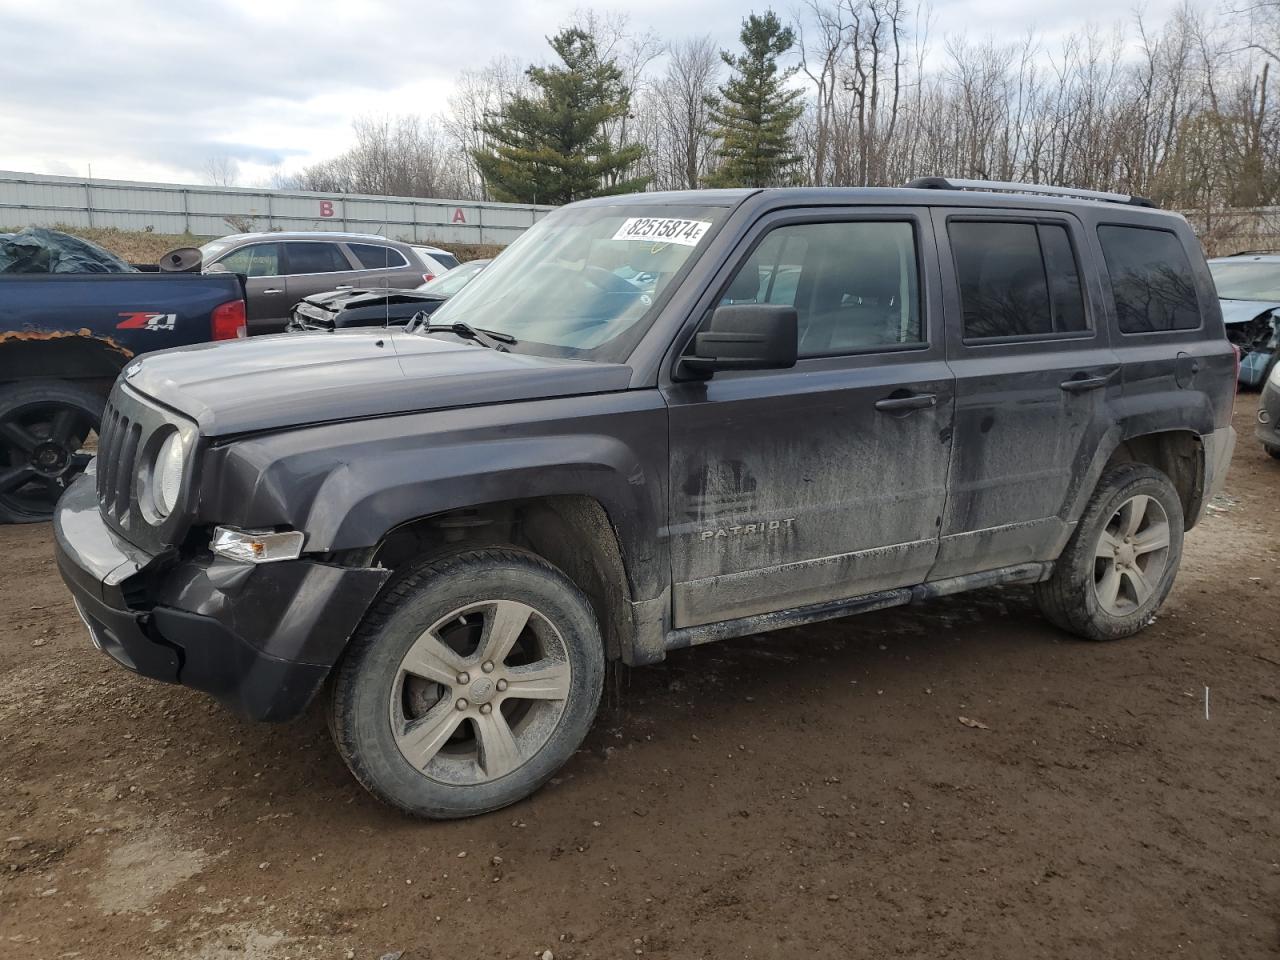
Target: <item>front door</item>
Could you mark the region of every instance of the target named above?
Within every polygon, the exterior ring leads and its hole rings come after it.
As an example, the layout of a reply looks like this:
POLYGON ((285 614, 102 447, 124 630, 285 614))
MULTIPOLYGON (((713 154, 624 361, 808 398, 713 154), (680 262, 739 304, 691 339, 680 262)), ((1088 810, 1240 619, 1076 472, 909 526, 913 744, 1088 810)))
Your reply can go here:
POLYGON ((1084 284, 1080 278, 1097 274, 1079 269, 1089 250, 1078 221, 1065 215, 994 215, 989 211, 935 211, 948 301, 948 359, 956 378, 956 405, 951 488, 934 579, 1056 557, 1071 530, 1064 512, 1112 420, 1107 409, 1120 392, 1119 366, 1101 322, 1101 289, 1094 280, 1084 284))
POLYGON ((246 319, 247 333, 251 335, 283 329, 284 321, 277 318, 287 317, 292 302, 287 295, 282 245, 275 241, 250 244, 236 249, 217 262, 219 266, 230 272, 244 275, 246 279, 246 319))
POLYGON ((763 302, 796 306, 800 324, 800 361, 791 370, 719 372, 711 380, 675 382, 664 387, 669 407, 673 626, 686 627, 848 598, 922 582, 936 555, 951 445, 952 379, 944 359, 935 245, 927 212, 904 208, 782 212, 766 217, 699 306, 701 315, 723 302, 763 302))

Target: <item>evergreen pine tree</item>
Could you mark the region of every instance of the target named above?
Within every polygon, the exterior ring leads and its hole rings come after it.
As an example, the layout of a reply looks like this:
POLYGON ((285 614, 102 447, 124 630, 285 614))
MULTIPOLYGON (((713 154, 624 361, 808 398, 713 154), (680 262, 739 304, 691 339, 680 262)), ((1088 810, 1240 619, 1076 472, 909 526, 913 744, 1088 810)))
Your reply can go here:
POLYGON ((786 184, 793 179, 792 170, 799 161, 791 128, 802 113, 802 90, 786 88, 786 81, 794 74, 795 68, 779 71, 778 58, 791 49, 795 41, 793 30, 783 26, 771 9, 761 16, 751 14, 743 23, 740 38, 745 52, 738 56, 722 50, 721 57, 734 73, 720 91, 720 96, 710 102, 721 164, 705 181, 708 186, 766 187, 786 184))
POLYGON ((626 178, 626 173, 645 152, 641 144, 615 148, 606 137, 605 124, 625 114, 630 106, 622 72, 613 60, 601 60, 593 37, 578 28, 568 28, 548 40, 562 64, 546 67, 532 67, 526 72, 537 92, 511 98, 502 115, 481 125, 493 148, 476 150, 472 156, 496 200, 559 205, 590 197, 643 190, 648 178, 626 178))

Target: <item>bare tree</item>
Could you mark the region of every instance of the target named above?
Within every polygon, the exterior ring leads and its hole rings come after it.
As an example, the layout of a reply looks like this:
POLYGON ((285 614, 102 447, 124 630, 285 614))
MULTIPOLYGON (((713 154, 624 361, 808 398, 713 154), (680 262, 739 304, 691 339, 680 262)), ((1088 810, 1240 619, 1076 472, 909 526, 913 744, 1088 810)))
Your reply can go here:
POLYGON ((648 146, 647 171, 656 189, 696 189, 710 169, 714 143, 711 133, 709 98, 715 93, 719 79, 721 62, 717 46, 709 35, 676 42, 668 49, 666 67, 663 75, 641 91, 636 110, 640 140, 648 146))
POLYGON ((227 154, 217 154, 206 159, 201 168, 202 179, 207 184, 213 186, 237 186, 239 179, 239 163, 227 154))
POLYGON ((296 188, 331 193, 353 193, 388 196, 453 197, 465 192, 468 180, 464 166, 448 147, 442 132, 436 124, 413 115, 395 118, 367 116, 354 121, 355 144, 338 157, 306 168, 293 178, 296 188))

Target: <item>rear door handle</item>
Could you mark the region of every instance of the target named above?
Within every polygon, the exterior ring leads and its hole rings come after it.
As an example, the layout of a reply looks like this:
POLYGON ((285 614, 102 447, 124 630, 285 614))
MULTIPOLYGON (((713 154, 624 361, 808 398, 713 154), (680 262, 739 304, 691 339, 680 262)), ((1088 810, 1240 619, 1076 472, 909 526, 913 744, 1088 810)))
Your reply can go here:
POLYGON ((937 394, 914 394, 914 395, 885 398, 875 402, 875 409, 882 412, 900 412, 933 407, 937 404, 937 394))
POLYGON ((1063 391, 1074 393, 1081 393, 1105 387, 1111 379, 1112 374, 1101 376, 1074 378, 1063 381, 1060 386, 1063 391))
POLYGON ((262 291, 262 293, 267 295, 274 294, 282 294, 285 292, 283 289, 269 288, 262 291))
POLYGON ((339 290, 349 290, 353 289, 353 284, 342 284, 344 285, 339 285, 334 289, 339 290))

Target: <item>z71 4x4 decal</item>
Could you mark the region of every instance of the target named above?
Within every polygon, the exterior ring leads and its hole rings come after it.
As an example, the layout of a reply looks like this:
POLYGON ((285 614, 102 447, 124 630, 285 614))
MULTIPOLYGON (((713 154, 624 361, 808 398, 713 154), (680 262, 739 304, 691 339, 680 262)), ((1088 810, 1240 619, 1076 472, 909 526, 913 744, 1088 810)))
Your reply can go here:
POLYGON ((173 313, 132 312, 117 314, 125 319, 118 323, 116 329, 143 329, 153 331, 172 331, 175 327, 177 315, 173 313))

